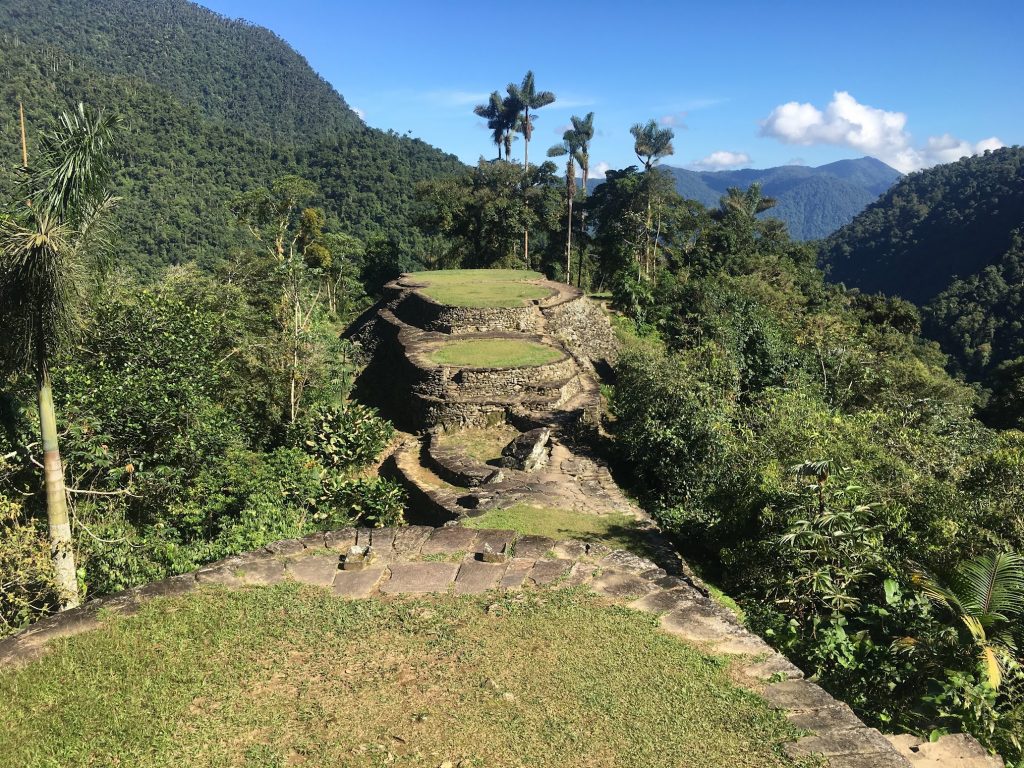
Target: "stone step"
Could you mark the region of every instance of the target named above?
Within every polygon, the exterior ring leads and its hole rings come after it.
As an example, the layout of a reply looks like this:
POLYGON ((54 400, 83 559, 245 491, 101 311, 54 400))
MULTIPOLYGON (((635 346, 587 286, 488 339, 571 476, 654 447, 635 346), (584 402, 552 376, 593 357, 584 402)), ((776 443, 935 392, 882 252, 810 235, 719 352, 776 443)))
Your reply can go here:
POLYGON ((984 747, 969 734, 950 734, 943 736, 932 742, 910 734, 899 734, 886 737, 892 746, 915 768, 1003 768, 1004 764, 1000 758, 990 755, 984 747))

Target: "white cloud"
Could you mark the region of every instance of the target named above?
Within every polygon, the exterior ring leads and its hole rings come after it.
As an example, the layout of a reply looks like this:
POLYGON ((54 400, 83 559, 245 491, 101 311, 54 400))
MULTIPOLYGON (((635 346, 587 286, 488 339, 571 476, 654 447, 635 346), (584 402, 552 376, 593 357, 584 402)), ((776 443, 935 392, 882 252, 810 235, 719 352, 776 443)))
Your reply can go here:
POLYGON ((351 106, 352 111, 358 116, 360 120, 365 120, 365 111, 360 108, 353 106, 351 106))
POLYGON ((833 93, 832 101, 822 110, 809 103, 788 102, 775 108, 761 124, 760 134, 789 144, 806 145, 826 144, 848 147, 876 157, 901 171, 908 172, 1003 146, 998 138, 992 137, 973 144, 947 134, 929 138, 924 145, 914 145, 911 134, 906 130, 907 118, 905 113, 889 111, 862 104, 846 91, 833 93))
POLYGON ((684 121, 687 116, 687 112, 685 111, 664 115, 659 118, 659 122, 662 126, 671 127, 677 127, 685 130, 687 127, 684 121))
POLYGON ((601 179, 605 178, 608 170, 610 170, 610 164, 602 160, 590 169, 589 177, 595 179, 601 179))
POLYGON ((751 160, 749 154, 742 152, 735 152, 720 150, 712 153, 700 160, 695 162, 693 166, 708 170, 716 170, 737 167, 750 164, 751 160))

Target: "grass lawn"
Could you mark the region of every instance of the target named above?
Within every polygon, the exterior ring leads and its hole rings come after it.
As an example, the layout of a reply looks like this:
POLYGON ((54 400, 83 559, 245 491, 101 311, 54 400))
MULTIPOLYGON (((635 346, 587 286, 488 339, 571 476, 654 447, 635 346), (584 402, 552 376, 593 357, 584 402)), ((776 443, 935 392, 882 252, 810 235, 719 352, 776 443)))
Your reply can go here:
POLYGON ((496 339, 471 339, 448 342, 439 347, 428 356, 435 364, 465 367, 496 368, 530 366, 535 366, 555 361, 561 358, 563 353, 556 348, 535 342, 501 338, 496 339))
POLYGON ((779 748, 794 732, 763 700, 731 684, 727 665, 658 630, 655 617, 610 605, 582 589, 539 591, 515 595, 348 601, 316 588, 286 585, 233 591, 209 588, 183 597, 151 601, 134 617, 111 617, 102 630, 56 642, 52 654, 19 670, 0 674, 0 764, 7 766, 239 766, 278 768, 291 765, 366 768, 381 766, 533 766, 755 768, 792 765, 779 748))
POLYGON ((440 438, 441 444, 446 447, 459 447, 471 458, 482 463, 486 463, 501 457, 503 448, 519 435, 519 431, 507 424, 488 428, 466 428, 455 432, 442 434, 440 438))
POLYGON ((527 301, 544 298, 551 294, 551 290, 542 286, 532 285, 525 281, 544 279, 540 273, 523 270, 439 270, 413 273, 414 279, 428 284, 421 291, 430 298, 444 305, 467 307, 514 307, 523 305, 527 301))
POLYGON ((576 539, 586 541, 599 541, 613 548, 624 548, 644 554, 645 548, 643 537, 635 519, 627 515, 602 515, 586 514, 564 509, 540 507, 519 504, 508 508, 492 510, 476 517, 466 518, 462 523, 465 527, 515 530, 524 535, 530 534, 549 537, 557 540, 566 539, 576 539))

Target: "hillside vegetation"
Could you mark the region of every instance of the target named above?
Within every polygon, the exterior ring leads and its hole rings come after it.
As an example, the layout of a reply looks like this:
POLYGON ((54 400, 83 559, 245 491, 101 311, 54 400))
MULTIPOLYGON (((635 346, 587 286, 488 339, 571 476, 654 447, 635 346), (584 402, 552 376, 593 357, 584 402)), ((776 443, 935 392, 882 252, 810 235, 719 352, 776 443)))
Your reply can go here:
MULTIPOLYGON (((324 209, 332 227, 346 232, 372 248, 370 257, 412 268, 429 260, 430 244, 411 224, 414 183, 462 167, 458 160, 416 139, 368 128, 349 110, 340 96, 311 70, 304 59, 265 29, 227 20, 190 3, 83 3, 6 3, 0 6, 0 155, 0 191, 10 194, 20 159, 18 105, 23 102, 31 135, 49 126, 55 114, 80 102, 118 114, 125 122, 121 170, 114 190, 123 200, 116 214, 116 244, 121 264, 151 279, 162 266, 193 261, 208 269, 240 247, 244 239, 229 210, 229 202, 242 192, 265 186, 283 174, 296 174, 316 183, 315 203, 324 209), (53 23, 67 34, 53 35, 53 23)), ((30 164, 36 148, 30 140, 30 164)))
POLYGON ((866 291, 896 295, 923 306, 958 277, 965 279, 996 263, 1011 247, 1014 231, 1024 224, 1024 147, 1008 147, 911 174, 901 180, 888 192, 825 242, 821 258, 831 280, 866 291))
POLYGON ((697 171, 665 166, 674 178, 677 192, 685 198, 696 200, 712 208, 730 187, 746 187, 759 182, 766 195, 777 199, 777 205, 765 215, 785 222, 792 237, 799 240, 810 240, 826 237, 844 225, 887 190, 902 174, 874 158, 865 157, 855 160, 844 160, 816 167, 790 165, 765 169, 748 169, 729 171, 697 171))

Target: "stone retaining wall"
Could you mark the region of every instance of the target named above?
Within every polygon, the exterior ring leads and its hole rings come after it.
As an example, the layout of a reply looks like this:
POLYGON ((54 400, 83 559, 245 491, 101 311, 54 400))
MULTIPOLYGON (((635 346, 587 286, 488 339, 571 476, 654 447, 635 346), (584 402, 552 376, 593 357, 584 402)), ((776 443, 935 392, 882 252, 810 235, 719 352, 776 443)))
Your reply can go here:
POLYGON ((596 366, 612 365, 617 358, 619 345, 608 319, 600 307, 585 297, 580 296, 567 301, 541 310, 547 321, 548 331, 557 338, 579 359, 586 360, 596 366))
POLYGON ((663 630, 716 654, 736 657, 736 675, 807 734, 786 748, 794 758, 822 754, 832 768, 909 768, 911 764, 877 731, 865 726, 849 708, 803 677, 798 668, 740 625, 733 615, 707 596, 700 584, 667 572, 653 562, 626 551, 577 541, 558 541, 536 536, 517 536, 514 531, 410 526, 400 528, 344 529, 271 544, 264 549, 228 558, 192 572, 104 598, 49 618, 0 643, 0 669, 29 662, 44 653, 50 640, 102 628, 102 610, 129 615, 151 597, 181 595, 207 584, 236 588, 292 581, 323 587, 343 599, 368 599, 375 595, 476 594, 492 590, 587 587, 607 599, 658 615, 663 630), (355 544, 372 546, 378 559, 362 570, 340 570, 339 555, 355 544), (483 552, 503 553, 505 562, 483 562, 483 552))
POLYGON ((428 331, 450 334, 459 334, 501 331, 536 333, 540 331, 544 322, 544 318, 535 304, 512 307, 493 308, 461 307, 443 305, 414 290, 406 290, 393 309, 394 313, 405 322, 428 331))

